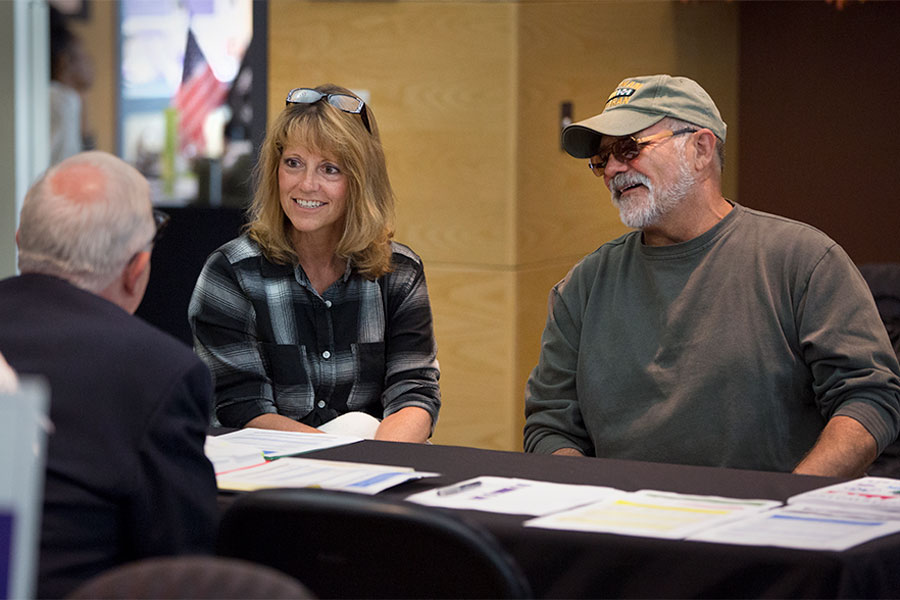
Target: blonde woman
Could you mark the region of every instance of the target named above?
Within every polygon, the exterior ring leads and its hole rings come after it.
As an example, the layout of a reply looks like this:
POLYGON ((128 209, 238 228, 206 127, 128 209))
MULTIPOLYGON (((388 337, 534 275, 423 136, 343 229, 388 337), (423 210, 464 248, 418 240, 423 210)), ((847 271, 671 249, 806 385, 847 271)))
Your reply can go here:
POLYGON ((431 436, 440 406, 439 375, 431 312, 422 262, 411 249, 392 240, 394 198, 372 109, 349 90, 330 84, 312 88, 296 88, 288 94, 286 107, 271 125, 262 147, 256 173, 256 186, 246 233, 215 251, 207 261, 195 287, 189 310, 195 349, 212 371, 216 387, 215 414, 221 425, 315 432, 320 431, 346 432, 384 440, 424 442, 431 436), (363 426, 347 430, 348 419, 363 426))

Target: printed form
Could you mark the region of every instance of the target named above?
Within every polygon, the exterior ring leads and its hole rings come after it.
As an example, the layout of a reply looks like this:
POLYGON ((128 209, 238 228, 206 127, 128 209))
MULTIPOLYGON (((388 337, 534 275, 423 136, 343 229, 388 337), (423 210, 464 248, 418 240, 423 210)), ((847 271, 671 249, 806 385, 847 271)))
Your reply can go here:
POLYGON ((876 538, 900 532, 900 521, 862 519, 845 517, 826 513, 818 513, 785 507, 698 533, 688 539, 699 541, 746 545, 771 546, 804 549, 841 551, 876 538))
POLYGON ((609 533, 670 539, 680 539, 703 529, 753 513, 779 506, 781 502, 770 500, 747 500, 710 496, 687 495, 670 492, 644 490, 632 493, 625 493, 607 500, 528 521, 523 525, 530 527, 609 533))

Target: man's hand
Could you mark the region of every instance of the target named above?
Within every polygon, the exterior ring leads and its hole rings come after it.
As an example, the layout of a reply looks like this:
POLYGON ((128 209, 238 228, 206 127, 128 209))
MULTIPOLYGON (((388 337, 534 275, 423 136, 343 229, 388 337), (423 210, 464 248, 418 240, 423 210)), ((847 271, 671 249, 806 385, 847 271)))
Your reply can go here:
POLYGON ((561 448, 551 453, 554 455, 571 456, 575 456, 584 457, 584 454, 580 451, 576 449, 572 448, 561 448))
POLYGON ((794 474, 802 474, 853 478, 862 476, 877 456, 877 443, 870 433, 856 420, 846 416, 836 416, 831 419, 823 430, 817 442, 807 455, 794 469, 794 474))

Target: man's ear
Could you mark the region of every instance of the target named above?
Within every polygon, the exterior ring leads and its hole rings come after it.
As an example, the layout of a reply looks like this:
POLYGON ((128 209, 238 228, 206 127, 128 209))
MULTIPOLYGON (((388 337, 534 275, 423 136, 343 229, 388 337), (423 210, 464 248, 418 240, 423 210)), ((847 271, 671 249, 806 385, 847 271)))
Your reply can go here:
POLYGON ((141 251, 136 254, 126 266, 123 275, 123 285, 126 291, 130 295, 137 293, 143 293, 143 289, 139 287, 141 278, 145 270, 149 269, 151 253, 148 251, 141 251))
POLYGON ((695 151, 696 163, 698 170, 702 171, 714 160, 716 153, 717 137, 708 129, 699 129, 695 135, 695 151))

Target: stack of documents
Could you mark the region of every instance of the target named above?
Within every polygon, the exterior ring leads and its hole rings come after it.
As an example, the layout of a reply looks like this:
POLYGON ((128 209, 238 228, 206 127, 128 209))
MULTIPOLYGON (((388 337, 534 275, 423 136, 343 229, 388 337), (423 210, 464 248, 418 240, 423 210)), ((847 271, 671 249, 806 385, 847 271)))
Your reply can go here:
POLYGON ((224 473, 265 463, 266 460, 262 450, 256 447, 227 441, 224 436, 207 436, 204 446, 204 451, 207 457, 213 465, 216 474, 224 473))
POLYGON ((418 472, 411 468, 302 458, 294 458, 298 454, 358 442, 363 438, 317 433, 292 432, 248 428, 217 436, 208 436, 205 445, 205 453, 214 466, 219 490, 246 491, 268 488, 311 487, 367 494, 374 494, 404 482, 425 477, 437 476, 437 473, 418 472))
POLYGON ((867 477, 807 492, 790 498, 786 506, 779 501, 763 499, 740 499, 649 490, 629 492, 601 486, 573 485, 500 477, 478 477, 449 486, 409 496, 406 500, 432 506, 538 516, 525 522, 524 526, 531 527, 722 543, 840 551, 882 536, 900 532, 900 480, 867 477))
POLYGON ((900 532, 900 480, 874 477, 864 477, 858 479, 813 490, 791 497, 786 506, 722 528, 701 533, 693 539, 705 541, 840 551, 882 536, 900 532))
POLYGON ((251 428, 246 428, 217 436, 207 436, 207 454, 209 455, 210 443, 221 448, 231 446, 238 452, 242 446, 245 452, 248 448, 254 452, 259 453, 266 459, 273 459, 360 442, 362 438, 350 436, 335 435, 322 433, 309 433, 251 428))
POLYGON ((800 549, 840 551, 900 531, 900 521, 850 517, 826 511, 814 512, 796 508, 782 507, 716 528, 700 532, 688 539, 702 541, 746 545, 787 547, 800 549))
POLYGON ((269 461, 264 464, 217 475, 218 489, 233 491, 249 491, 267 488, 288 488, 292 487, 317 488, 366 494, 372 495, 404 482, 425 477, 437 476, 437 473, 418 472, 411 468, 290 457, 269 461))
POLYGON ((818 509, 851 514, 857 517, 900 520, 900 480, 891 478, 875 477, 866 477, 813 490, 791 497, 787 503, 792 507, 813 510, 818 509))

